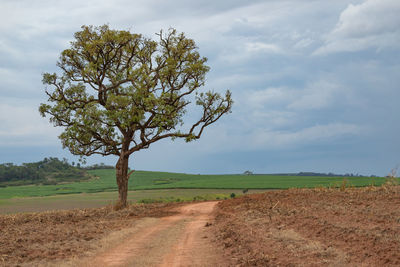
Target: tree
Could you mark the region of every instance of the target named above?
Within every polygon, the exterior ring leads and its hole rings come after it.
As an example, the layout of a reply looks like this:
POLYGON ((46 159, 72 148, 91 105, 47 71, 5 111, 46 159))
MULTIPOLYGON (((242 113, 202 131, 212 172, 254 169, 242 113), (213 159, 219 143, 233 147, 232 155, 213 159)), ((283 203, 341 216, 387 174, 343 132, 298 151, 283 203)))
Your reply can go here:
POLYGON ((253 175, 253 172, 248 170, 243 173, 245 175, 253 175))
POLYGON ((199 92, 205 83, 205 74, 210 70, 206 64, 207 58, 201 57, 194 41, 173 29, 166 32, 160 31, 156 41, 128 31, 111 30, 106 24, 100 27, 84 26, 74 35, 75 39, 69 49, 63 50, 57 64, 62 74, 51 73, 43 73, 43 81, 49 101, 40 105, 39 111, 43 117, 48 116, 53 125, 65 128, 59 137, 64 147, 74 155, 87 156, 98 154, 105 156, 114 155, 118 157, 116 165, 116 178, 119 194, 119 207, 126 207, 127 201, 128 180, 133 171, 128 171, 128 162, 130 155, 142 149, 147 149, 153 143, 166 138, 183 138, 188 142, 200 138, 205 128, 218 120, 223 115, 231 111, 232 101, 230 91, 226 91, 224 96, 212 91, 199 92), (201 108, 199 119, 185 129, 184 116, 193 99, 196 105, 201 108))

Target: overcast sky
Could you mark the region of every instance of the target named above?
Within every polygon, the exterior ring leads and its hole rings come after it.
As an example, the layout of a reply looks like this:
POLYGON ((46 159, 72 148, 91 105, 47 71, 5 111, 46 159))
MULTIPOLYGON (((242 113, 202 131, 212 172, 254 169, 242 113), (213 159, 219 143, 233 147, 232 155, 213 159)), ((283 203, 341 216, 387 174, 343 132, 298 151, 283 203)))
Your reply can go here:
MULTIPOLYGON (((134 169, 198 173, 241 173, 248 170, 258 173, 292 172, 307 171, 385 175, 400 162, 399 120, 400 76, 400 0, 307 0, 221 1, 209 0, 185 1, 129 0, 109 1, 0 0, 0 163, 9 162, 16 163, 38 161, 48 156, 65 157, 72 161, 77 160, 67 150, 63 150, 57 137, 61 130, 53 127, 46 118, 41 118, 38 112, 38 105, 46 101, 41 73, 58 71, 56 64, 61 51, 68 48, 74 34, 83 25, 96 25, 109 24, 111 28, 141 33, 153 39, 160 29, 175 28, 196 41, 201 55, 207 57, 210 70, 205 88, 222 92, 228 89, 232 91, 234 100, 233 112, 208 128, 201 140, 189 144, 179 141, 166 140, 152 145, 148 150, 137 153, 131 157, 130 164, 134 169)), ((116 158, 93 157, 88 159, 89 163, 115 164, 116 158)))

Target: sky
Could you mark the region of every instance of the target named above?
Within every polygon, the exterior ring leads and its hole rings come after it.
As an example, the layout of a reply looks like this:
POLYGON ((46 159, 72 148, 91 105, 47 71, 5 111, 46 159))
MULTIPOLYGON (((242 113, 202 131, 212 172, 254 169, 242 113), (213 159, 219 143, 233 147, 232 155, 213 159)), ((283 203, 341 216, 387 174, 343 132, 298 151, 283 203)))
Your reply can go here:
MULTIPOLYGON (((53 127, 47 119, 40 116, 38 106, 47 100, 41 80, 44 72, 59 72, 56 63, 61 52, 69 47, 75 33, 84 25, 98 25, 108 24, 110 28, 140 33, 149 38, 156 38, 155 33, 173 27, 195 40, 201 55, 207 57, 210 68, 204 90, 224 91, 230 89, 235 102, 231 113, 206 129, 201 139, 190 143, 177 140, 165 140, 152 144, 149 149, 134 153, 130 159, 131 169, 196 173, 242 173, 247 170, 257 173, 275 173, 304 171, 385 175, 400 163, 399 119, 400 71, 400 0, 275 0, 253 1, 175 0, 171 1, 151 0, 82 1, 26 0, 0 0, 0 163, 11 162, 15 163, 32 162, 51 156, 77 161, 62 145, 57 137, 63 129, 53 127)), ((101 163, 114 165, 117 158, 94 156, 87 159, 88 164, 101 163)))

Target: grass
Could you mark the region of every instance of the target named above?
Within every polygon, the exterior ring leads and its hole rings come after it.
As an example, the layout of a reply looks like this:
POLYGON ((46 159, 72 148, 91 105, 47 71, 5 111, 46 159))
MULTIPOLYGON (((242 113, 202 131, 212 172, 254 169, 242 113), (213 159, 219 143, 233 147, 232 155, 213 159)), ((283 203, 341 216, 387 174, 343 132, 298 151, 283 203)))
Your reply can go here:
MULTIPOLYGON (((118 198, 118 192, 101 192, 99 193, 93 193, 69 194, 40 197, 32 197, 0 199, 0 214, 8 213, 29 212, 36 212, 52 210, 56 210, 80 208, 92 208, 101 207, 114 204, 118 198)), ((128 201, 132 203, 156 203, 210 200, 216 200, 230 198, 230 194, 234 193, 238 195, 242 194, 242 190, 228 189, 157 189, 153 190, 142 190, 130 191, 128 194, 128 201)), ((249 193, 254 193, 265 192, 265 190, 249 190, 249 193)))
MULTIPOLYGON (((140 171, 136 171, 132 176, 129 185, 129 190, 181 189, 276 189, 299 188, 330 187, 339 184, 343 181, 343 177, 292 176, 268 175, 202 175, 175 173, 140 171)), ((114 192, 118 189, 115 180, 115 170, 109 169, 89 170, 90 174, 99 177, 88 181, 77 182, 57 185, 44 185, 16 186, 0 188, 0 206, 1 204, 1 199, 5 199, 27 197, 36 197, 56 195, 88 193, 110 192, 114 192)), ((347 184, 357 187, 371 185, 380 185, 386 181, 386 178, 352 177, 347 177, 347 184)))

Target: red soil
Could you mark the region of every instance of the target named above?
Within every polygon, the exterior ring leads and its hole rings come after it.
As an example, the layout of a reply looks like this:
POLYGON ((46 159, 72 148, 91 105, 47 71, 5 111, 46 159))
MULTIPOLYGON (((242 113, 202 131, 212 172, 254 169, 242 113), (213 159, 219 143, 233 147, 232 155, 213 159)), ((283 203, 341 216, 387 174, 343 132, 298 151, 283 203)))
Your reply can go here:
POLYGON ((390 187, 337 190, 329 190, 325 189, 315 190, 310 189, 277 191, 246 196, 222 202, 218 206, 215 231, 226 250, 235 259, 237 264, 241 266, 400 266, 400 200, 399 187, 390 187))
POLYGON ((116 231, 134 226, 139 218, 151 216, 152 217, 160 217, 173 214, 169 205, 165 204, 149 204, 147 205, 133 205, 129 208, 121 211, 113 211, 112 207, 63 211, 55 211, 36 213, 28 213, 5 215, 0 215, 0 266, 17 266, 23 264, 27 266, 45 265, 49 262, 61 261, 65 261, 72 258, 83 257, 87 251, 92 251, 98 249, 98 241, 105 237, 112 232, 116 231))
POLYGON ((92 258, 86 263, 82 264, 89 266, 163 266, 167 267, 178 266, 226 266, 225 261, 218 252, 218 248, 213 245, 207 235, 206 223, 212 220, 211 214, 217 202, 203 202, 199 203, 187 204, 176 209, 177 214, 159 219, 156 223, 150 224, 141 231, 132 235, 120 244, 92 258))

